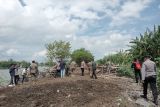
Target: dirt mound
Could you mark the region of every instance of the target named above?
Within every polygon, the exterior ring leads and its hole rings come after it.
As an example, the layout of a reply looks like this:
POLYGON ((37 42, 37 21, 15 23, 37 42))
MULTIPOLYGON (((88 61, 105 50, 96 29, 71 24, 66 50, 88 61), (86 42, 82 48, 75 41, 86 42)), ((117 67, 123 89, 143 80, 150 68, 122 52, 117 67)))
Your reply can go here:
POLYGON ((1 90, 0 91, 0 106, 7 107, 58 107, 101 107, 108 106, 106 107, 112 106, 112 107, 116 106, 116 102, 115 98, 119 96, 122 89, 118 85, 110 83, 109 81, 105 81, 102 79, 94 80, 87 78, 83 77, 79 78, 75 78, 71 77, 73 78, 55 79, 48 79, 50 80, 44 79, 42 80, 31 84, 29 85, 21 86, 13 88, 9 88, 1 90))

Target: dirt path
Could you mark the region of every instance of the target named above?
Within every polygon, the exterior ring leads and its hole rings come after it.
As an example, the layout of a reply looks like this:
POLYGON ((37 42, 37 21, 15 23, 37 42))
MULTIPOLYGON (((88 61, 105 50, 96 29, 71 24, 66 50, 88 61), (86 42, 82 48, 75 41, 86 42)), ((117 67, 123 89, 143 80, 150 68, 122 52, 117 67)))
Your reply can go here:
POLYGON ((124 93, 128 93, 127 90, 131 90, 135 87, 129 84, 134 81, 130 79, 121 77, 111 76, 99 76, 99 78, 95 80, 91 79, 87 76, 81 77, 83 76, 75 76, 73 77, 67 77, 62 79, 58 78, 59 79, 49 78, 45 78, 41 80, 39 80, 35 82, 26 83, 25 85, 20 85, 16 87, 12 88, 1 89, 0 92, 0 106, 3 107, 56 107, 120 107, 134 107, 136 106, 124 93))

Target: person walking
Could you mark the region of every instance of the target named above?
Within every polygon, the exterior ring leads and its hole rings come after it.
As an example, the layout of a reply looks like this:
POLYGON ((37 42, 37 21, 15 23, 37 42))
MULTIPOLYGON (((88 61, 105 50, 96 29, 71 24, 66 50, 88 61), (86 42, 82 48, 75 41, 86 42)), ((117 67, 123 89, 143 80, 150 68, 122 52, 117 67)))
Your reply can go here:
POLYGON ((93 61, 92 64, 92 74, 91 78, 93 78, 97 79, 96 73, 97 65, 95 61, 93 61))
POLYGON ((143 95, 140 96, 146 99, 147 99, 147 93, 148 85, 149 83, 152 91, 153 99, 153 103, 157 105, 158 105, 158 95, 156 83, 156 74, 157 70, 155 62, 151 61, 150 56, 145 56, 144 59, 144 63, 143 63, 141 71, 142 75, 143 90, 143 95))
POLYGON ((85 62, 86 61, 82 60, 81 65, 81 76, 84 76, 84 74, 85 62))
POLYGON ((134 70, 136 83, 140 83, 141 79, 141 70, 140 72, 141 68, 141 65, 138 59, 136 58, 134 58, 134 61, 132 63, 131 68, 135 69, 134 70))
POLYGON ((61 77, 62 79, 65 75, 65 63, 61 58, 60 65, 61 77))
POLYGON ((11 77, 9 86, 13 86, 15 82, 15 64, 11 64, 10 68, 9 69, 10 77, 11 77))

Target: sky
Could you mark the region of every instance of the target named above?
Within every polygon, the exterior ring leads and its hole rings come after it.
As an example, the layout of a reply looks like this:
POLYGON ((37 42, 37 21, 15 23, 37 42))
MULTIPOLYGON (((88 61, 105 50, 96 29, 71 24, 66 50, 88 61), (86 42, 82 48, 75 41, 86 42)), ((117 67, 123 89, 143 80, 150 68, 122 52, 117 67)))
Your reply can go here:
POLYGON ((99 59, 105 56, 116 52, 122 49, 124 50, 129 48, 128 46, 130 41, 141 33, 143 34, 147 28, 152 30, 154 25, 160 25, 160 0, 0 0, 0 60, 6 60, 10 59, 19 60, 24 60, 29 61, 34 60, 42 62, 46 60, 46 51, 45 44, 50 43, 56 40, 61 40, 66 41, 71 43, 72 48, 71 50, 73 51, 80 48, 85 48, 90 51, 95 57, 95 59, 99 59))

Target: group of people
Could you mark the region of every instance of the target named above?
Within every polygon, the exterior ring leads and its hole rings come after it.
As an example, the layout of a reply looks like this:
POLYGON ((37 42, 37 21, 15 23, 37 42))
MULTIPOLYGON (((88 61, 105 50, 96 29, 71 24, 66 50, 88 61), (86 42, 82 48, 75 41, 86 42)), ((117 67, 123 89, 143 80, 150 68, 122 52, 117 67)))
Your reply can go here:
POLYGON ((30 67, 26 67, 22 70, 18 64, 11 64, 10 68, 9 69, 10 76, 11 78, 9 86, 13 86, 17 85, 20 81, 21 80, 22 85, 25 80, 26 79, 28 79, 26 77, 30 75, 32 77, 36 79, 38 72, 38 66, 35 61, 32 61, 32 65, 31 63, 30 67))
POLYGON ((139 60, 135 58, 134 61, 133 61, 131 66, 134 70, 136 83, 137 83, 141 82, 143 85, 143 95, 140 96, 144 98, 147 99, 147 94, 148 84, 150 84, 150 86, 152 93, 153 97, 153 101, 157 106, 158 104, 158 95, 156 83, 156 71, 157 73, 156 63, 152 61, 150 56, 148 55, 144 57, 144 62, 141 64, 139 60))
MULTIPOLYGON (((55 66, 52 68, 56 68, 56 75, 60 74, 61 79, 62 78, 66 75, 67 76, 69 76, 70 72, 69 72, 70 70, 72 74, 76 69, 77 65, 75 62, 76 61, 72 61, 69 65, 69 63, 65 63, 62 59, 60 60, 59 60, 55 66)), ((93 78, 97 79, 96 72, 97 67, 96 62, 92 61, 92 62, 87 63, 83 60, 82 60, 80 65, 81 71, 81 76, 84 76, 85 67, 86 69, 87 67, 90 73, 91 78, 93 78)))
MULTIPOLYGON (((140 96, 146 99, 147 99, 147 93, 148 85, 149 83, 152 91, 153 97, 153 101, 157 106, 158 104, 158 95, 156 83, 156 74, 157 70, 155 62, 152 61, 150 56, 146 56, 144 57, 144 61, 142 64, 136 57, 133 61, 131 67, 132 68, 134 69, 136 83, 143 83, 143 95, 140 96)), ((66 74, 67 76, 69 75, 69 71, 73 72, 75 71, 77 66, 75 62, 73 61, 69 64, 70 63, 65 63, 61 58, 54 67, 55 69, 56 67, 56 75, 60 74, 60 77, 63 78, 64 78, 66 74)), ((81 71, 81 76, 84 76, 85 67, 86 68, 88 69, 90 73, 90 77, 93 78, 97 79, 96 72, 97 66, 96 62, 92 61, 88 63, 87 63, 83 60, 82 60, 80 65, 81 71)), ((24 68, 24 69, 21 73, 22 77, 22 81, 21 82, 23 83, 25 79, 28 74, 32 77, 36 78, 38 73, 38 66, 35 61, 32 61, 32 64, 28 67, 24 68)), ((20 80, 19 71, 19 65, 17 64, 12 64, 9 69, 9 71, 11 78, 10 85, 17 85, 19 80, 20 80)))
POLYGON ((95 61, 90 61, 92 62, 85 63, 84 59, 81 63, 81 67, 80 65, 81 69, 81 75, 84 76, 85 67, 86 69, 87 67, 90 73, 90 77, 93 78, 97 79, 96 73, 97 65, 95 61))

